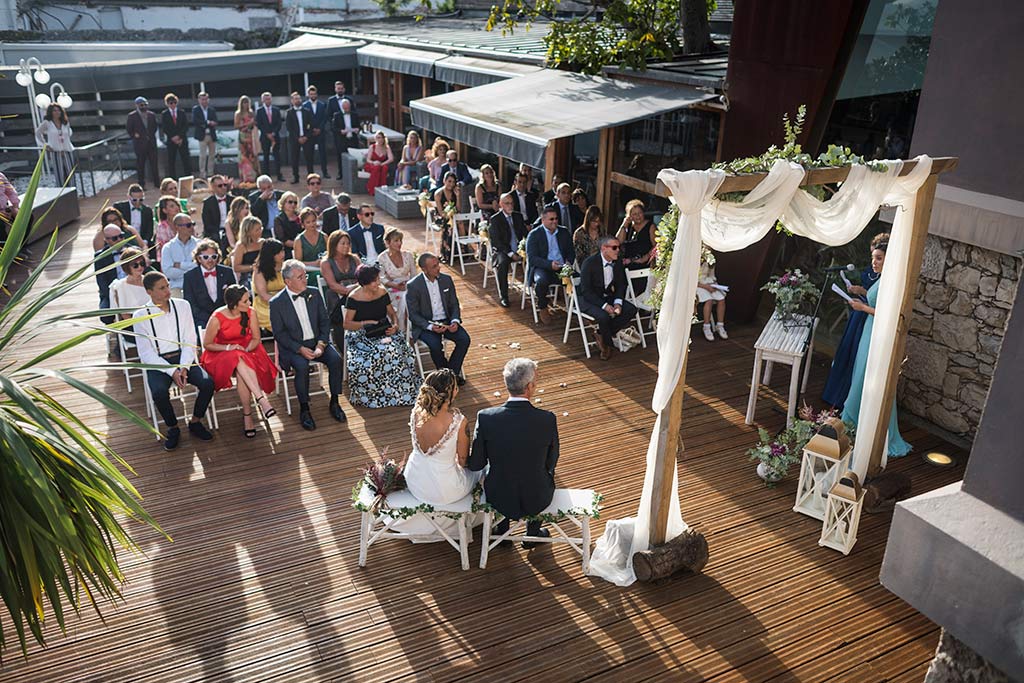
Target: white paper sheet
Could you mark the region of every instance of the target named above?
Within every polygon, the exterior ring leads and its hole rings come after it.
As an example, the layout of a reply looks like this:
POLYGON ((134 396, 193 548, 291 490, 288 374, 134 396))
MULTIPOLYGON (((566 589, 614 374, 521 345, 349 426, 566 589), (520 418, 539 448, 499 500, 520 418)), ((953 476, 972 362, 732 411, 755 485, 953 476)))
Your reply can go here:
POLYGON ((834 292, 848 302, 852 300, 852 297, 836 283, 833 283, 831 288, 833 292, 834 292))

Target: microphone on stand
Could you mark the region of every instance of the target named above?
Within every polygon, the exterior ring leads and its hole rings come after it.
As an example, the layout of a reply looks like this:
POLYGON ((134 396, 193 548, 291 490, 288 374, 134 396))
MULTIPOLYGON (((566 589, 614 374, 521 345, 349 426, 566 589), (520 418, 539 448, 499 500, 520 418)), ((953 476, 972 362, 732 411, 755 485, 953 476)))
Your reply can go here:
POLYGON ((843 271, 852 272, 856 271, 856 266, 851 263, 844 265, 836 265, 824 268, 823 270, 826 272, 834 272, 843 271))

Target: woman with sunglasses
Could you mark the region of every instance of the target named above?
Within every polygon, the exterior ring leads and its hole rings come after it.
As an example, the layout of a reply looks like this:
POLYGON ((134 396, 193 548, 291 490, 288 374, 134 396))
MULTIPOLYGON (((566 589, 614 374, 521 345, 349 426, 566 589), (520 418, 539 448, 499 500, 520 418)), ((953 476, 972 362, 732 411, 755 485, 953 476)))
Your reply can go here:
POLYGON ((158 262, 160 262, 163 246, 175 238, 177 231, 173 224, 174 217, 180 212, 179 203, 176 197, 164 194, 157 202, 157 218, 158 222, 154 232, 155 250, 155 255, 158 262))
MULTIPOLYGON (((141 250, 134 247, 127 247, 121 251, 119 265, 124 274, 123 279, 116 280, 110 286, 110 295, 112 308, 131 309, 137 309, 143 307, 149 301, 150 297, 143 285, 143 276, 148 270, 141 250)), ((131 313, 122 313, 117 316, 122 320, 133 317, 131 313)))
POLYGON ((374 137, 374 141, 371 145, 366 156, 366 162, 363 169, 370 174, 367 184, 367 192, 370 196, 374 196, 376 187, 387 185, 389 168, 394 161, 394 156, 383 131, 378 131, 374 137))
POLYGON ((310 208, 314 210, 316 216, 319 217, 324 211, 332 206, 335 203, 329 193, 321 192, 322 182, 321 175, 314 173, 310 173, 307 177, 307 187, 309 191, 301 200, 299 205, 300 209, 310 208))
POLYGON ((286 259, 292 257, 295 239, 303 229, 298 215, 299 207, 299 198, 294 192, 286 191, 282 195, 278 203, 280 211, 275 220, 274 229, 274 237, 285 246, 286 259))

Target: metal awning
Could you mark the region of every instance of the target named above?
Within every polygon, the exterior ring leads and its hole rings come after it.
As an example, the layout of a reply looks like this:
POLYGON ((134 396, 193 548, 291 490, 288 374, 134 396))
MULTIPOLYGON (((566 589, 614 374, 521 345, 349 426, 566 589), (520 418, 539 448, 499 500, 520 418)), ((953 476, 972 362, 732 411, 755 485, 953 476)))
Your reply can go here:
POLYGON ((356 49, 359 66, 423 77, 429 77, 433 75, 434 63, 446 55, 442 53, 372 43, 356 49))
POLYGON ((443 57, 434 63, 434 78, 445 83, 474 87, 512 78, 537 73, 543 69, 539 66, 457 55, 443 57))
POLYGON ((413 125, 501 156, 543 169, 548 141, 620 125, 682 108, 717 97, 717 94, 685 86, 674 87, 553 70, 544 71, 477 87, 411 101, 413 125))

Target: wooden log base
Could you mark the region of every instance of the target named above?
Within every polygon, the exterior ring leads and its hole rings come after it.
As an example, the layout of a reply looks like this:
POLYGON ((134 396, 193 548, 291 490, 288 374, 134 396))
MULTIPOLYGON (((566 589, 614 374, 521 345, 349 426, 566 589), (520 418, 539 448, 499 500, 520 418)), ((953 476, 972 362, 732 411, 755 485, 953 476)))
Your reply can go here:
POLYGON ((642 582, 652 582, 667 578, 682 570, 688 570, 694 573, 700 573, 708 562, 709 556, 708 544, 703 534, 697 531, 688 530, 676 538, 646 551, 637 552, 633 557, 633 568, 638 580, 642 582))
POLYGON ((895 503, 908 497, 911 490, 911 478, 904 472, 890 472, 886 471, 869 480, 865 487, 864 508, 865 512, 872 513, 890 512, 894 509, 895 503))

